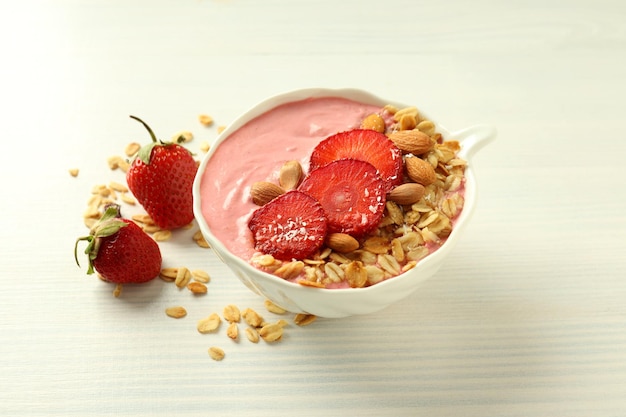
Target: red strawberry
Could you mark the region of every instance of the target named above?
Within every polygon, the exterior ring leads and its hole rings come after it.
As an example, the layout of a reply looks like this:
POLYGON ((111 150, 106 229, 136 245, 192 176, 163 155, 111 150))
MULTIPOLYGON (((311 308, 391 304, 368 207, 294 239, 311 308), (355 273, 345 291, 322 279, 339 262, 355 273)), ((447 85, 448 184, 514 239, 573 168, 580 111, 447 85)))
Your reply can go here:
POLYGON ((393 187, 402 183, 402 173, 403 165, 401 152, 392 141, 388 139, 386 135, 372 130, 362 129, 355 129, 332 135, 319 143, 314 149, 310 158, 310 169, 313 170, 338 159, 355 159, 368 162, 375 167, 386 184, 386 190, 390 191, 393 187))
POLYGON ((103 278, 110 282, 123 284, 128 283, 143 283, 149 281, 158 276, 161 268, 162 258, 158 244, 138 226, 130 220, 119 217, 119 206, 111 205, 106 210, 102 217, 92 228, 90 235, 77 239, 74 252, 77 265, 78 263, 77 248, 79 242, 84 240, 89 242, 85 252, 88 256, 89 264, 87 274, 93 274, 95 269, 103 278))
POLYGON ((253 235, 256 250, 271 255, 280 260, 304 259, 314 254, 322 245, 326 236, 327 224, 325 215, 320 203, 310 196, 297 190, 293 190, 279 196, 255 211, 249 221, 249 228, 253 235))
POLYGON ((186 148, 174 143, 158 141, 149 126, 139 118, 129 116, 144 125, 150 134, 152 142, 141 149, 127 173, 127 183, 132 193, 157 225, 163 229, 174 229, 190 224, 194 218, 193 210, 192 187, 197 169, 197 165, 191 154, 186 148))
POLYGON ((319 201, 323 208, 328 220, 328 233, 339 232, 348 234, 358 237, 370 232, 376 228, 382 217, 386 201, 386 192, 385 183, 374 166, 368 162, 352 159, 341 159, 325 165, 310 172, 297 190, 307 193, 319 201))

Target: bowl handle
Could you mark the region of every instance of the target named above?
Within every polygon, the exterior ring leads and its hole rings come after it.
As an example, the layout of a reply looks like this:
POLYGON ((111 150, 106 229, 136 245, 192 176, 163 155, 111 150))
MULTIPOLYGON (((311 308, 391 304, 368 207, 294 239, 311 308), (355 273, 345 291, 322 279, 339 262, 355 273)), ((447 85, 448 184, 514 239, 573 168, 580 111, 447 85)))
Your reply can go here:
POLYGON ((495 140, 497 132, 494 126, 488 125, 476 125, 456 132, 452 135, 451 139, 460 141, 462 145, 462 156, 467 160, 472 159, 475 154, 481 149, 494 140, 495 140))

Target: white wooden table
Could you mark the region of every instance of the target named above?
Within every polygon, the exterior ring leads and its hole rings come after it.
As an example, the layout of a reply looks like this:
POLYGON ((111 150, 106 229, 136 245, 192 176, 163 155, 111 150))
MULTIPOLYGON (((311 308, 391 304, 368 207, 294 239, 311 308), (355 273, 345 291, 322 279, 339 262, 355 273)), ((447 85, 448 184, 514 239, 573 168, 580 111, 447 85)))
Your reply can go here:
POLYGON ((0 11, 2 135, 1 170, 3 181, 0 252, 3 267, 0 297, 0 416, 266 416, 437 416, 626 416, 626 193, 624 189, 626 65, 626 5, 617 1, 436 1, 333 1, 171 0, 133 1, 3 1, 0 11), (196 297, 158 279, 141 288, 126 287, 118 299, 110 287, 76 266, 72 254, 75 238, 86 233, 81 219, 93 185, 125 178, 107 167, 106 158, 121 153, 128 142, 149 140, 146 133, 129 115, 143 117, 163 139, 182 129, 194 132, 193 149, 217 136, 217 129, 260 100, 290 89, 316 86, 362 88, 397 101, 414 103, 451 130, 485 122, 497 126, 499 138, 475 158, 481 201, 465 236, 441 271, 415 294, 375 315, 335 320, 318 320, 305 328, 291 324, 279 344, 230 341, 223 326, 217 334, 199 335, 195 321, 230 304, 253 308, 269 317, 260 298, 246 289, 209 250, 198 248, 186 230, 162 245, 164 265, 206 269, 212 277, 207 296, 196 297), (184 304, 189 316, 177 321, 164 315, 165 307, 184 304), (227 354, 221 363, 211 360, 206 350, 219 345, 227 354), (206 129, 197 122, 200 113, 213 115, 216 124, 206 129), (81 169, 76 179, 67 173, 73 167, 81 169))

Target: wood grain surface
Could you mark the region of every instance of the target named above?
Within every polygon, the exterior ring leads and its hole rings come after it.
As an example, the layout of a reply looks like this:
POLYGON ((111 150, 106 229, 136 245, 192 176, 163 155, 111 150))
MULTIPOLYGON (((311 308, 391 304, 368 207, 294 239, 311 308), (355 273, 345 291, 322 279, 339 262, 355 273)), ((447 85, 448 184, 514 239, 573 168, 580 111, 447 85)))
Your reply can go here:
POLYGON ((626 5, 617 1, 392 1, 172 0, 132 1, 3 1, 0 12, 0 40, 4 62, 0 67, 3 146, 0 157, 3 186, 0 250, 3 265, 0 298, 0 415, 7 416, 550 416, 626 416, 626 195, 624 188, 626 65, 626 5), (127 116, 140 116, 164 139, 183 129, 196 135, 190 145, 201 157, 200 142, 215 140, 217 129, 262 99, 294 88, 318 87, 358 87, 391 100, 412 103, 452 131, 485 122, 498 128, 498 138, 475 158, 480 203, 467 231, 440 272, 412 295, 377 314, 333 320, 319 319, 307 327, 295 326, 291 313, 280 317, 266 311, 262 299, 245 288, 210 250, 199 248, 191 239, 194 229, 177 232, 172 241, 161 243, 165 266, 201 267, 212 275, 206 296, 195 296, 159 279, 139 288, 126 287, 119 298, 112 297, 113 287, 87 275, 73 260, 74 240, 87 232, 81 220, 93 185, 124 180, 122 173, 108 169, 106 158, 121 153, 129 141, 147 142, 145 130, 127 116), (216 334, 200 335, 195 322, 229 304, 253 308, 269 319, 283 318, 290 323, 280 343, 230 341, 224 322, 216 334), (184 305, 189 315, 177 321, 165 315, 166 307, 184 305), (211 345, 222 348, 227 356, 218 363, 207 354, 211 345), (197 122, 200 113, 213 115, 216 124, 207 128, 197 122), (78 178, 70 177, 69 168, 80 168, 78 178))

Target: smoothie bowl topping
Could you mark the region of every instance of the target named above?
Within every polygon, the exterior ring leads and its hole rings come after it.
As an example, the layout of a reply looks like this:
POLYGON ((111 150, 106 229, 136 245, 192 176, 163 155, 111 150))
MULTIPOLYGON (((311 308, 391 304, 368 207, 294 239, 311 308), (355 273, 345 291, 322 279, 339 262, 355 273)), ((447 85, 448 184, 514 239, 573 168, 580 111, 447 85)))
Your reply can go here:
POLYGON ((274 175, 278 181, 256 181, 250 185, 250 199, 259 207, 252 212, 248 224, 255 251, 249 260, 255 267, 284 279, 306 286, 324 288, 358 288, 370 286, 403 273, 412 268, 422 259, 439 248, 447 239, 464 204, 465 160, 457 156, 461 145, 456 141, 445 141, 431 121, 422 118, 416 107, 397 108, 387 105, 356 120, 358 127, 332 134, 319 142, 308 155, 308 170, 297 160, 286 161, 274 175))

